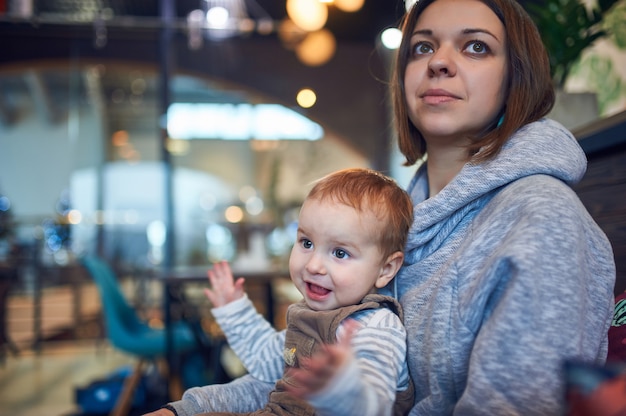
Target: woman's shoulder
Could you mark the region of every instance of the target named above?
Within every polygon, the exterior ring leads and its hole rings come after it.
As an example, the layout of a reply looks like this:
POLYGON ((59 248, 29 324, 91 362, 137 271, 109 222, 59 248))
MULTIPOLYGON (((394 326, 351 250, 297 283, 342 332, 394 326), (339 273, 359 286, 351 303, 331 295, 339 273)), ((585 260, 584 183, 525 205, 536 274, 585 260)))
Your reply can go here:
POLYGON ((491 204, 508 209, 530 212, 543 212, 541 211, 553 212, 557 209, 564 210, 561 214, 571 213, 577 215, 586 210, 575 191, 567 184, 561 180, 552 176, 543 174, 535 174, 526 176, 511 182, 499 190, 492 200, 491 204))
POLYGON ((593 233, 599 232, 599 227, 573 189, 561 180, 547 175, 531 175, 519 179, 501 188, 484 207, 474 220, 471 228, 474 238, 485 233, 490 236, 499 235, 511 235, 511 231, 516 230, 523 231, 522 235, 537 235, 542 232, 545 237, 555 237, 567 233, 572 238, 577 238, 582 230, 593 233))
POLYGON ((573 192, 572 187, 562 180, 547 174, 531 174, 512 181, 503 187, 503 189, 507 189, 516 192, 522 192, 542 195, 548 188, 552 191, 558 191, 559 194, 563 193, 570 194, 573 192))

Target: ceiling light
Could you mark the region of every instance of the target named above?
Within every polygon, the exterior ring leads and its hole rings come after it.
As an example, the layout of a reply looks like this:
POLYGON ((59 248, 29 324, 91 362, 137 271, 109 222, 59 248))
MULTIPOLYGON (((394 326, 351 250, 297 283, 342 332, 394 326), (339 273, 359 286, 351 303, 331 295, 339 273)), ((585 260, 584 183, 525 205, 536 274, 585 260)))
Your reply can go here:
POLYGON ((298 26, 304 30, 309 31, 315 31, 320 29, 325 25, 328 18, 328 10, 326 5, 316 0, 287 0, 286 7, 289 18, 298 26))
POLYGON ((364 4, 364 0, 334 0, 334 5, 339 9, 346 12, 355 12, 361 9, 364 4))
POLYGON ((239 31, 239 23, 244 20, 248 19, 247 11, 244 0, 202 0, 202 9, 205 14, 206 33, 210 38, 221 39, 236 35, 239 31))

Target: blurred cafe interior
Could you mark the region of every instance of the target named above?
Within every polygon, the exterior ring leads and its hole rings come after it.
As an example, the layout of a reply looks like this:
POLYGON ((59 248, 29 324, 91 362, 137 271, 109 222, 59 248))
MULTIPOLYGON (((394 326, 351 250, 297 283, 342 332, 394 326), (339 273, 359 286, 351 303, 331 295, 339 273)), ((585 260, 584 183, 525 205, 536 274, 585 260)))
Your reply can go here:
MULTIPOLYGON (((242 373, 211 320, 203 290, 207 270, 215 260, 229 260, 237 274, 247 277, 247 289, 260 310, 280 328, 285 306, 298 299, 285 272, 299 206, 312 181, 340 168, 363 166, 383 171, 405 186, 414 169, 405 168, 395 146, 387 89, 389 69, 398 40, 397 26, 406 9, 403 0, 0 0, 0 414, 40 415, 139 414, 178 397, 185 388, 204 383, 225 381, 242 373), (139 341, 147 332, 160 339, 158 348, 139 341), (116 322, 121 329, 132 319, 136 332, 112 329, 116 322), (193 341, 187 348, 176 340, 186 337, 193 341)), ((576 190, 613 243, 618 265, 618 292, 626 289, 626 266, 624 128, 626 101, 626 52, 616 48, 610 58, 619 81, 610 98, 584 65, 578 66, 564 92, 593 96, 592 110, 585 109, 582 117, 569 108, 555 108, 554 116, 574 131, 589 156, 590 172, 576 190)))

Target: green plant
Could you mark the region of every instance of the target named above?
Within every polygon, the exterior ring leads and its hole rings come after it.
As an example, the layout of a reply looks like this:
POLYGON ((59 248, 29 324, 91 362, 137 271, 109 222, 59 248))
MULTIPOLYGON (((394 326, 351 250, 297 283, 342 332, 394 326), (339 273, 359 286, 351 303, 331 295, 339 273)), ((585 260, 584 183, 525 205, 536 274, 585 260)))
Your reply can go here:
POLYGON ((579 59, 584 51, 598 39, 609 35, 602 25, 604 18, 609 11, 619 0, 597 0, 597 4, 589 8, 580 0, 546 0, 540 3, 527 3, 526 8, 537 26, 549 55, 552 78, 556 87, 562 89, 573 66, 579 59))

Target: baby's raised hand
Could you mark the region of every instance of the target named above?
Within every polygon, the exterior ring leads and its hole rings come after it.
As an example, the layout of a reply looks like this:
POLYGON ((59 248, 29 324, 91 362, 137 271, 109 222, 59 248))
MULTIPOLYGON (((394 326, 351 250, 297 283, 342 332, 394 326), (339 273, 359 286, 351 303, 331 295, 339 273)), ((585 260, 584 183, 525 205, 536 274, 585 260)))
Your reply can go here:
POLYGON ((214 307, 221 307, 244 296, 244 278, 242 277, 235 280, 229 265, 227 261, 222 261, 214 264, 213 268, 208 270, 207 274, 211 287, 204 290, 205 294, 214 307))

